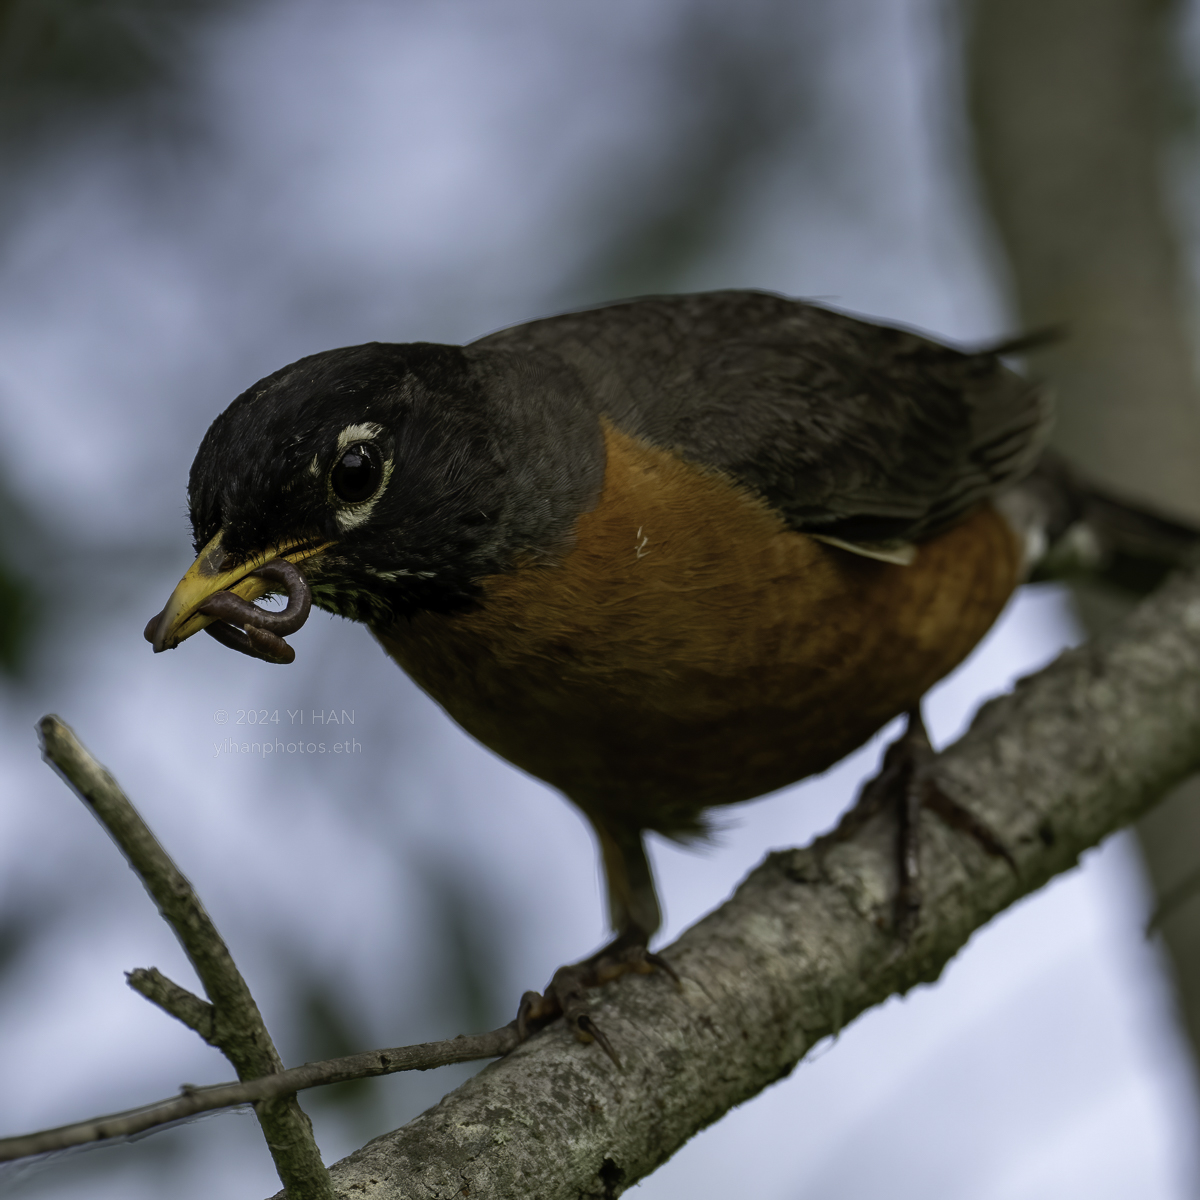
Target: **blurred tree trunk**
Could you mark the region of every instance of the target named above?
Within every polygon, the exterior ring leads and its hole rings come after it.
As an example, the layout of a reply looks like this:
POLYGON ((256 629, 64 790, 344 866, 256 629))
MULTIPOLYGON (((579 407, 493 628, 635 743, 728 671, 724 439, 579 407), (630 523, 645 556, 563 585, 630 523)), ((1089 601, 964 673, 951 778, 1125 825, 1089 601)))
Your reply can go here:
MULTIPOLYGON (((1066 323, 1069 340, 1038 357, 1035 369, 1054 384, 1060 410, 1055 442, 1087 472, 1119 490, 1191 519, 1200 519, 1200 403, 1191 330, 1191 299, 1165 187, 1165 156, 1169 134, 1167 91, 1174 69, 1171 53, 1177 5, 1167 0, 969 0, 968 71, 976 157, 984 193, 1010 265, 1012 289, 1023 326, 1066 323)), ((1200 781, 1193 779, 1137 828, 1150 879, 1160 895, 1200 865, 1200 781)), ((1200 1062, 1200 901, 1192 901, 1167 921, 1164 934, 1174 971, 1180 1017, 1200 1062)), ((1080 613, 1092 629, 1104 616, 1094 597, 1080 596, 1080 613)))

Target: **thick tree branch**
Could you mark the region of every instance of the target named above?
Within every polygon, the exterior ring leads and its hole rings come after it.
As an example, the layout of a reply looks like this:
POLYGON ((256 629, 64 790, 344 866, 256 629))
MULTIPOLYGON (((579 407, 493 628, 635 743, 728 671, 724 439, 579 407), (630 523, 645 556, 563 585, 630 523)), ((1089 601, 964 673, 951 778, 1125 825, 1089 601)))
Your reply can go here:
POLYGON ((871 1006, 937 975, 976 929, 1021 896, 1073 865, 1081 853, 1138 816, 1181 779, 1200 768, 1200 571, 1174 579, 1112 633, 1072 652, 983 709, 965 738, 942 754, 935 769, 938 787, 977 813, 1011 850, 1018 872, 927 812, 923 817, 925 900, 919 925, 909 944, 898 944, 889 931, 895 876, 894 830, 884 818, 869 822, 846 840, 822 839, 809 848, 770 854, 729 900, 664 952, 683 981, 678 991, 664 975, 627 977, 597 994, 596 1017, 621 1052, 623 1070, 555 1025, 514 1050, 400 1130, 375 1140, 331 1169, 338 1192, 368 1200, 412 1200, 463 1195, 549 1200, 615 1196, 663 1162, 693 1134, 785 1074, 815 1045, 871 1006))
MULTIPOLYGON (((212 1002, 211 1036, 205 1038, 221 1049, 243 1081, 282 1071, 283 1066, 254 1000, 222 938, 190 886, 108 771, 90 755, 66 724, 51 714, 38 723, 44 756, 91 809, 115 841, 179 939, 212 1002)), ((333 1200, 333 1192, 308 1120, 293 1096, 260 1102, 255 1109, 279 1173, 292 1200, 333 1200)), ((154 999, 160 1003, 167 999, 167 991, 159 988, 154 999)), ((185 990, 172 983, 172 1000, 185 990)))

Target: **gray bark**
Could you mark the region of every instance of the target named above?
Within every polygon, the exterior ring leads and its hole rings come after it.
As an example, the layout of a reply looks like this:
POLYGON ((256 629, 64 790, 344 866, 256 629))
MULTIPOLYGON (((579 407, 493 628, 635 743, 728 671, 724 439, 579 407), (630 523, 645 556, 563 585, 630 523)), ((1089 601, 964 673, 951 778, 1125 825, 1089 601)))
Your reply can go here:
POLYGON ((658 1166, 693 1134, 788 1072, 812 1047, 874 1004, 938 975, 975 929, 1022 896, 1073 865, 1083 851, 1138 816, 1177 782, 1200 767, 1200 572, 1173 580, 1113 631, 1062 658, 982 710, 966 736, 935 761, 935 784, 987 822, 1012 852, 1018 872, 927 812, 922 821, 926 897, 919 926, 907 945, 890 933, 895 881, 895 826, 884 816, 867 823, 850 836, 769 855, 730 899, 663 952, 683 980, 678 991, 665 975, 627 977, 598 992, 593 1012, 624 1059, 620 1070, 595 1047, 579 1045, 558 1024, 530 1040, 401 1129, 377 1139, 331 1168, 337 1193, 372 1200, 465 1196, 563 1198, 614 1197, 658 1166))

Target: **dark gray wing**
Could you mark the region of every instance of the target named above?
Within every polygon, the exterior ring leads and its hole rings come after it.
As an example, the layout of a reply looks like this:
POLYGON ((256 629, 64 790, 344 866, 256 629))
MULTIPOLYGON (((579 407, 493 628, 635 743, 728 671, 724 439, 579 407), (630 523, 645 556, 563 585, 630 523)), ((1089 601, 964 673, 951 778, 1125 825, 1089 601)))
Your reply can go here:
POLYGON ((996 350, 964 353, 905 330, 869 322, 815 305, 762 292, 726 291, 642 299, 523 324, 488 336, 473 346, 549 351, 574 368, 599 411, 621 428, 732 476, 770 501, 794 528, 858 544, 922 540, 951 525, 981 500, 1023 477, 1037 460, 1050 418, 1046 394, 999 363, 996 350))

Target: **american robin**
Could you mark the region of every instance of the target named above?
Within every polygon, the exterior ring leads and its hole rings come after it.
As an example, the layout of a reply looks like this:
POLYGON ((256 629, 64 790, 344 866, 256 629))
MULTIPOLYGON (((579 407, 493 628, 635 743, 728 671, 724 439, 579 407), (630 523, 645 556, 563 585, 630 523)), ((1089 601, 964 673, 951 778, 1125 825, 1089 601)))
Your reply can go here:
POLYGON ((915 713, 925 692, 975 647, 1023 577, 1047 507, 1018 486, 1036 465, 1051 415, 1045 392, 1000 362, 1018 343, 965 353, 911 332, 758 291, 647 298, 526 323, 463 345, 369 343, 308 356, 251 386, 212 423, 191 469, 188 497, 198 557, 146 634, 160 652, 203 628, 247 651, 282 662, 292 653, 278 634, 299 627, 309 603, 367 624, 387 653, 469 733, 517 766, 557 787, 588 817, 600 844, 615 942, 522 1003, 523 1024, 565 1011, 583 1041, 593 1034, 580 989, 618 973, 661 963, 646 948, 661 919, 642 833, 682 838, 703 831, 705 810, 758 796, 830 767, 900 713, 915 713), (272 590, 290 593, 288 613, 269 617, 247 602, 272 590))

